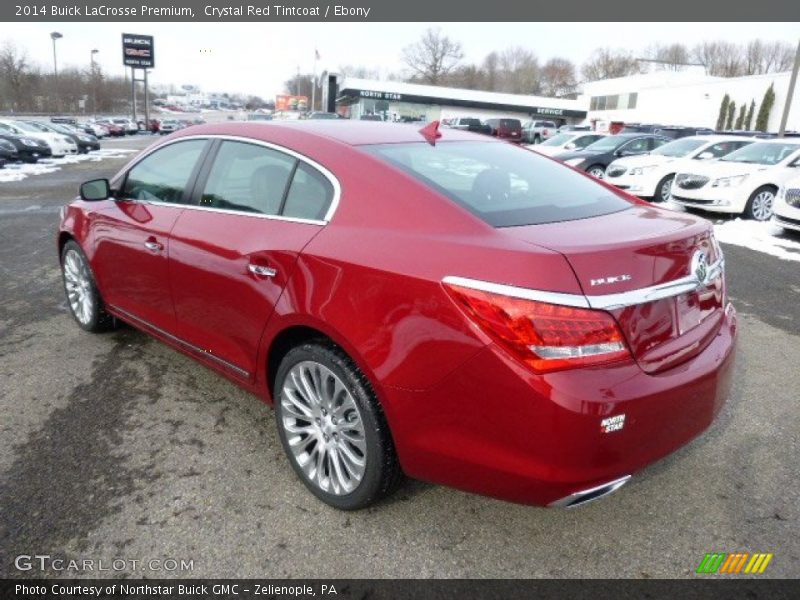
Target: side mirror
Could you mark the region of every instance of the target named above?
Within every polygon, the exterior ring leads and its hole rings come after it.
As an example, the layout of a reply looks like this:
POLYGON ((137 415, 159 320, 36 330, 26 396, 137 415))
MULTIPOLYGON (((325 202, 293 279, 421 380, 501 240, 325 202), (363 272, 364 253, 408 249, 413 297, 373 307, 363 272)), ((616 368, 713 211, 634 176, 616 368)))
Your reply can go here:
POLYGON ((111 197, 111 192, 109 180, 104 178, 84 182, 80 187, 80 196, 83 201, 98 201, 105 200, 111 197))
POLYGON ((701 160, 706 160, 713 159, 714 157, 713 153, 709 152, 702 152, 697 158, 701 160))

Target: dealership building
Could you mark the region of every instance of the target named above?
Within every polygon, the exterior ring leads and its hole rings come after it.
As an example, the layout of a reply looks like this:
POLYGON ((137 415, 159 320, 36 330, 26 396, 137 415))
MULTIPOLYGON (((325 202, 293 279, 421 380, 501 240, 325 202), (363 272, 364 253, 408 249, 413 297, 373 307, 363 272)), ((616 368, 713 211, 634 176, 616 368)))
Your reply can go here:
MULTIPOLYGON (((386 81, 346 78, 327 73, 323 84, 323 99, 326 109, 356 120, 364 115, 381 115, 384 119, 401 121, 416 120, 429 121, 464 116, 481 118, 510 117, 525 121, 531 118, 551 120, 559 124, 588 124, 601 131, 607 131, 622 123, 651 123, 715 128, 722 99, 726 93, 736 105, 736 116, 741 105, 755 101, 755 116, 767 89, 772 83, 776 99, 770 114, 768 130, 777 132, 788 90, 791 72, 730 78, 707 76, 702 66, 691 66, 679 71, 656 71, 627 77, 582 83, 575 99, 512 94, 386 81)), ((795 95, 787 126, 787 130, 800 131, 800 89, 795 95)))
POLYGON ((430 121, 458 117, 475 117, 483 119, 502 116, 526 120, 532 117, 553 120, 563 123, 582 123, 587 117, 587 110, 577 100, 525 95, 511 94, 414 84, 394 81, 380 81, 350 78, 339 79, 336 75, 327 75, 327 83, 323 90, 323 102, 329 111, 335 111, 346 117, 358 119, 365 115, 381 115, 385 120, 402 121, 430 121))

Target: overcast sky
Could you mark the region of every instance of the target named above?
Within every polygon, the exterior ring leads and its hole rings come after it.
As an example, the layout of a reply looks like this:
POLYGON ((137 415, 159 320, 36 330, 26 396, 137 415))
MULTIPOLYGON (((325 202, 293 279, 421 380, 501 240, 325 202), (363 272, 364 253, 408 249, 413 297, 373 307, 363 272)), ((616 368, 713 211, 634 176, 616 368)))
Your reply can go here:
MULTIPOLYGON (((155 35, 156 65, 150 80, 161 84, 196 84, 206 91, 253 93, 269 98, 283 91, 283 82, 293 75, 299 66, 304 73, 312 70, 315 45, 322 56, 317 68, 335 70, 343 64, 363 65, 387 73, 402 70, 401 49, 415 41, 430 24, 426 23, 128 23, 0 23, 0 43, 9 39, 25 49, 30 59, 49 69, 53 66, 51 31, 58 31, 65 36, 57 42, 59 66, 89 66, 91 48, 99 49, 96 59, 106 72, 122 75, 121 52, 121 32, 155 35)), ((722 39, 738 42, 756 38, 797 42, 800 27, 798 23, 506 23, 439 23, 434 25, 462 44, 466 61, 480 62, 489 52, 518 44, 534 51, 542 61, 554 56, 563 56, 579 64, 586 60, 595 47, 622 47, 638 53, 654 42, 666 43, 680 41, 690 46, 707 39, 722 39)))

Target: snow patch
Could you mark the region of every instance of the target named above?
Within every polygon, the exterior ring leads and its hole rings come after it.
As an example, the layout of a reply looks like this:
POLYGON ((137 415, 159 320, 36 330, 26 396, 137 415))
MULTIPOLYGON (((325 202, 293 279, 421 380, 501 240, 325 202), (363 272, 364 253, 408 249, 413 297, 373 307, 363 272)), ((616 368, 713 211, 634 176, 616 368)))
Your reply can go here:
POLYGON ((61 158, 54 158, 41 159, 36 164, 20 163, 8 164, 0 170, 0 183, 20 181, 30 176, 41 175, 56 172, 63 166, 85 162, 98 162, 108 158, 123 158, 128 154, 137 151, 130 149, 116 148, 112 149, 102 149, 84 154, 68 155, 61 158))
POLYGON ((756 251, 765 253, 780 259, 800 262, 800 242, 790 238, 786 235, 781 236, 781 228, 769 222, 761 222, 750 220, 737 219, 715 224, 714 228, 716 237, 719 242, 741 246, 756 251))

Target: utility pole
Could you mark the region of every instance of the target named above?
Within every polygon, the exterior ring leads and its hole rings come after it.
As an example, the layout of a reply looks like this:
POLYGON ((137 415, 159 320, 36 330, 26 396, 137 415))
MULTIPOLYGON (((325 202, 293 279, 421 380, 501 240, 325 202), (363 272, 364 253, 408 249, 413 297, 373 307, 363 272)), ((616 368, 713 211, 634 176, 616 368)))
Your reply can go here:
POLYGON ((795 88, 800 68, 800 42, 799 40, 793 68, 785 101, 784 108, 780 124, 779 133, 779 137, 784 137, 790 111, 794 95, 795 88))

